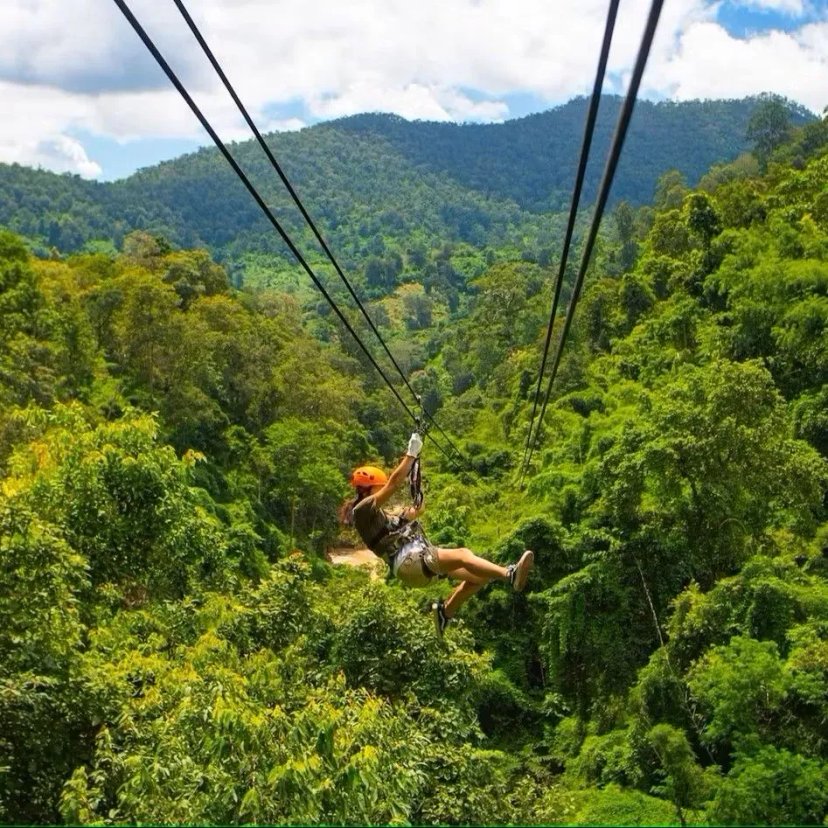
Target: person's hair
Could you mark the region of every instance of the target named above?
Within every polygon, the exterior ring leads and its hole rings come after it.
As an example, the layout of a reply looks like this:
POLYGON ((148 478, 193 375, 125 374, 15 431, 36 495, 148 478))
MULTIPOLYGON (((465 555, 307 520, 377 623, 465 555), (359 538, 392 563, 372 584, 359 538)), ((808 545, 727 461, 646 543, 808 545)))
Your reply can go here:
POLYGON ((347 526, 353 526, 353 510, 362 500, 370 494, 370 487, 357 487, 356 491, 356 495, 354 499, 349 498, 344 501, 339 510, 339 520, 342 525, 347 526))

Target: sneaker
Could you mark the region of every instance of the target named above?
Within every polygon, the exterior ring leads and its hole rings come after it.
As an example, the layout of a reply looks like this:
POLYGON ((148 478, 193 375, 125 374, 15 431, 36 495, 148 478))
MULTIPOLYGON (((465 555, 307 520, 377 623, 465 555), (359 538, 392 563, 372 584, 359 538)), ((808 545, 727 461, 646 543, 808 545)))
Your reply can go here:
POLYGON ((443 599, 438 599, 438 601, 432 605, 432 613, 437 634, 442 637, 446 628, 451 620, 445 613, 444 603, 443 599))
POLYGON ((533 567, 534 561, 534 553, 530 550, 526 550, 521 557, 518 562, 507 567, 509 582, 515 592, 520 592, 524 589, 529 573, 533 567))

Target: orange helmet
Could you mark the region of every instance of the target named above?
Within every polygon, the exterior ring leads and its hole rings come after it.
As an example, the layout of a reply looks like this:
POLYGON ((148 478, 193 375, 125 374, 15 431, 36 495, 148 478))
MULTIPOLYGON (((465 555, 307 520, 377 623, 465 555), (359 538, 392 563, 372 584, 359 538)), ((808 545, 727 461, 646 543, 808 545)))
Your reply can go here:
POLYGON ((350 482, 352 486, 359 487, 369 487, 386 484, 388 477, 382 469, 372 466, 363 466, 354 470, 350 482))

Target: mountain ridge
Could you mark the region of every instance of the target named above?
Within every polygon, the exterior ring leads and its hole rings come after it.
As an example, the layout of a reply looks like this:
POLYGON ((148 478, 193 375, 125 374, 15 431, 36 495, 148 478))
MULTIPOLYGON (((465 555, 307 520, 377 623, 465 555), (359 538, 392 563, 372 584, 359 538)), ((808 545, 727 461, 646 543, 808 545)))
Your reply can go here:
MULTIPOLYGON (((348 257, 363 259, 366 245, 353 238, 387 237, 402 246, 410 245, 421 229, 439 242, 462 241, 481 246, 537 236, 540 215, 566 210, 580 144, 587 98, 576 98, 560 107, 499 124, 454 124, 405 120, 394 115, 363 114, 311 126, 296 133, 271 133, 266 140, 323 230, 348 257)), ((206 148, 142 169, 125 179, 103 183, 11 165, 0 165, 0 225, 65 251, 78 250, 95 238, 119 242, 130 230, 143 229, 164 235, 179 245, 205 245, 223 257, 236 258, 250 250, 287 255, 279 240, 264 241, 268 225, 215 148, 206 148)), ((641 205, 650 201, 658 177, 671 168, 679 169, 692 185, 715 162, 732 160, 746 149, 745 131, 752 112, 763 98, 746 98, 738 101, 638 102, 611 198, 641 205)), ((253 139, 231 145, 242 164, 290 232, 304 233, 301 221, 253 139)), ((603 96, 583 196, 584 205, 593 198, 622 98, 603 96)), ((790 104, 792 122, 805 121, 810 113, 790 104)))

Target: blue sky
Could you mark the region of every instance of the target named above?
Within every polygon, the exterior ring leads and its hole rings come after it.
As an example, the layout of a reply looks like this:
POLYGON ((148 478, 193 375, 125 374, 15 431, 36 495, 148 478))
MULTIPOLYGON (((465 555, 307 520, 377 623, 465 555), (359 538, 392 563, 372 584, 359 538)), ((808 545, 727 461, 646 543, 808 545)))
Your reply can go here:
MULTIPOLYGON (((312 5, 302 0, 192 0, 190 10, 263 130, 294 129, 360 111, 389 111, 408 118, 485 122, 500 121, 547 109, 590 91, 608 0, 356 0, 316 0, 312 5)), ((109 181, 210 142, 110 0, 5 0, 0 8, 0 93, 8 118, 0 120, 0 159, 109 181)), ((666 0, 641 94, 651 99, 734 98, 766 91, 785 95, 819 113, 828 102, 828 0, 666 0)), ((131 0, 132 8, 176 68, 223 137, 231 141, 248 137, 245 128, 170 0, 131 0)), ((636 52, 650 0, 622 0, 605 91, 622 93, 636 52)))
POLYGON ((759 7, 725 1, 719 9, 716 18, 733 37, 742 38, 771 29, 790 32, 795 31, 804 23, 819 20, 821 6, 823 20, 825 3, 803 4, 802 13, 784 13, 776 9, 759 7))

